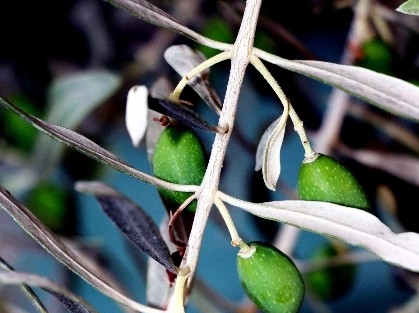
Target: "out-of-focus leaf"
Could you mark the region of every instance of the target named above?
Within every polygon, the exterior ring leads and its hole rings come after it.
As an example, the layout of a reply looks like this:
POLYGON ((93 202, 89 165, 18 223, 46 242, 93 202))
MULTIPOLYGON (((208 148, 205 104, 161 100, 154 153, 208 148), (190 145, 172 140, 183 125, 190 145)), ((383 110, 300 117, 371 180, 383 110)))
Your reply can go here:
MULTIPOLYGON (((120 77, 108 71, 89 71, 64 76, 53 81, 48 91, 48 109, 45 119, 48 123, 59 125, 66 128, 72 129, 76 128, 83 119, 112 95, 119 87, 121 83, 120 77)), ((38 136, 35 146, 34 161, 35 171, 41 173, 44 178, 56 165, 63 153, 65 147, 54 140, 46 136, 38 136)))
MULTIPOLYGON (((147 304, 151 305, 151 306, 163 309, 167 307, 170 297, 173 291, 173 287, 172 283, 168 279, 167 272, 158 262, 151 258, 149 258, 147 266, 147 287, 146 294, 147 304)), ((161 222, 159 229, 163 239, 169 247, 169 251, 173 252, 176 251, 176 247, 174 245, 170 240, 167 226, 169 221, 169 219, 166 214, 161 222)))
POLYGON ((148 91, 147 87, 143 86, 134 86, 129 90, 127 98, 125 118, 126 126, 132 141, 133 146, 138 147, 144 136, 146 132, 148 125, 148 91))
POLYGON ((153 110, 161 113, 169 117, 173 118, 179 122, 192 128, 212 132, 219 132, 218 127, 212 125, 207 122, 200 117, 196 112, 185 105, 179 103, 173 102, 167 99, 157 99, 149 97, 149 108, 153 110))
POLYGON ((129 199, 114 189, 107 185, 97 181, 91 182, 77 182, 76 189, 81 192, 91 194, 95 196, 104 211, 113 222, 126 236, 132 243, 162 265, 171 272, 177 274, 178 268, 172 261, 169 250, 159 231, 158 227, 145 211, 143 210, 129 199))
POLYGON ((11 272, 0 272, 0 284, 19 285, 23 285, 21 284, 29 285, 33 287, 38 287, 49 293, 59 300, 70 312, 75 313, 95 313, 96 311, 84 300, 70 291, 63 287, 58 285, 46 278, 33 274, 10 271, 11 272))
POLYGON ((258 146, 256 156, 256 162, 255 171, 262 169, 265 185, 271 190, 275 190, 280 173, 281 168, 280 159, 280 153, 285 132, 286 126, 285 119, 281 116, 271 124, 263 134, 258 146))
POLYGON ((53 233, 43 225, 41 221, 26 208, 6 190, 0 186, 0 207, 6 211, 34 240, 59 261, 94 287, 104 294, 118 302, 136 310, 149 313, 163 313, 163 311, 151 308, 135 301, 127 297, 112 286, 99 275, 94 268, 88 265, 78 254, 74 253, 53 233))
MULTIPOLYGON (((39 312, 43 313, 47 313, 47 310, 38 297, 30 287, 25 282, 21 284, 20 283, 20 287, 25 293, 32 302, 39 312)), ((0 257, 0 268, 2 268, 7 271, 11 272, 15 271, 14 270, 5 260, 0 257)))
POLYGON ((250 213, 260 217, 288 224, 310 231, 335 238, 352 245, 359 246, 369 250, 388 263, 419 273, 419 234, 411 232, 406 232, 398 234, 394 233, 375 216, 363 210, 347 207, 325 202, 292 200, 268 202, 258 204, 240 200, 218 192, 220 199, 230 204, 241 208, 250 213))
POLYGON ((366 150, 354 150, 345 148, 342 151, 348 156, 365 165, 388 172, 389 173, 408 182, 419 186, 419 158, 412 156, 380 151, 366 150))
MULTIPOLYGON (((206 60, 205 56, 200 52, 192 49, 186 45, 178 45, 169 47, 165 52, 164 57, 168 63, 180 76, 184 76, 197 66, 206 60)), ((208 69, 193 77, 188 83, 207 104, 211 108, 218 114, 220 114, 222 108, 222 104, 220 99, 216 92, 209 83, 209 76, 210 70, 208 69)))
POLYGON ((396 11, 407 14, 412 15, 419 15, 419 0, 408 0, 400 5, 396 10, 396 11))
POLYGON ((284 59, 256 49, 255 54, 265 60, 286 69, 309 77, 330 85, 362 99, 382 109, 398 116, 399 116, 419 122, 419 87, 400 79, 379 73, 360 67, 317 61, 306 61, 302 60, 294 61, 284 59))

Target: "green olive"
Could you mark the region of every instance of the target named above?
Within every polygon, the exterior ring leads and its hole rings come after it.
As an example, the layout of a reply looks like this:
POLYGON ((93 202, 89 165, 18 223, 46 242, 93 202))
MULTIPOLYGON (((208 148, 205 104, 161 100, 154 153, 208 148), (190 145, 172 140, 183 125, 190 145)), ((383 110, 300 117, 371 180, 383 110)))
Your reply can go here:
MULTIPOLYGON (((325 301, 331 301, 339 299, 348 293, 353 286, 356 272, 356 265, 351 263, 337 266, 332 266, 304 274, 305 281, 307 286, 316 297, 325 301)), ((346 249, 342 250, 338 249, 329 243, 321 246, 314 250, 313 254, 311 255, 310 259, 314 261, 320 261, 329 259, 329 258, 338 256, 346 253, 346 249)))
POLYGON ((250 299, 262 310, 267 313, 297 313, 304 299, 304 285, 302 277, 298 269, 290 258, 272 245, 260 242, 253 242, 249 244, 249 248, 242 248, 237 255, 237 266, 239 278, 244 290, 250 299))
POLYGON ((69 201, 69 197, 65 190, 55 184, 48 182, 37 184, 33 189, 28 192, 26 200, 26 204, 31 211, 44 223, 51 229, 57 232, 61 232, 68 223, 68 214, 66 205, 69 201))
MULTIPOLYGON (((205 173, 207 164, 207 159, 203 144, 193 130, 184 126, 167 126, 163 131, 156 143, 152 162, 153 172, 156 177, 174 183, 188 185, 198 185, 201 183, 205 173)), ((191 194, 186 192, 177 192, 159 188, 159 192, 163 199, 169 203, 176 206, 180 206, 191 194)), ((194 212, 196 209, 196 200, 187 205, 187 210, 194 212)))
POLYGON ((348 169, 332 157, 322 154, 317 154, 313 157, 304 159, 299 171, 297 188, 299 196, 302 200, 319 201, 329 202, 346 206, 362 209, 369 209, 370 206, 366 195, 362 187, 357 180, 348 169))
POLYGON ((361 46, 361 50, 362 54, 360 58, 355 62, 355 65, 370 69, 380 73, 383 73, 389 75, 394 75, 393 64, 393 52, 391 48, 388 44, 378 37, 374 37, 364 42, 361 46))

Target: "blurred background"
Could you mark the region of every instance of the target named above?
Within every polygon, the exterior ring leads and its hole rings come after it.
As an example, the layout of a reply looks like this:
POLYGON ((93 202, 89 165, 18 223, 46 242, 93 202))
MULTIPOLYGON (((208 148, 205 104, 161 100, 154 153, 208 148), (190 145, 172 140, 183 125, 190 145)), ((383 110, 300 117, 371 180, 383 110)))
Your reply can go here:
MULTIPOLYGON (((76 130, 140 170, 151 174, 145 142, 137 148, 133 147, 125 125, 125 105, 128 91, 134 84, 151 86, 162 76, 175 86, 180 78, 163 59, 164 50, 171 45, 186 44, 210 57, 217 52, 170 32, 145 23, 102 0, 45 0, 40 3, 24 1, 3 1, 0 5, 0 95, 30 113, 52 123, 76 130)), ((146 256, 134 249, 104 214, 94 198, 74 191, 74 182, 81 180, 102 180, 135 201, 159 224, 165 216, 165 209, 155 188, 109 168, 53 141, 1 106, 0 111, 0 183, 29 208, 55 232, 73 242, 105 268, 139 301, 146 302, 146 256)), ((415 123, 386 113, 359 100, 337 94, 329 87, 305 77, 266 64, 290 100, 304 124, 315 149, 333 156, 347 166, 364 186, 372 206, 371 211, 395 232, 410 231, 419 232, 419 224, 415 216, 418 185, 417 174, 419 145, 418 128, 415 123), (413 169, 406 174, 397 167, 407 157, 413 169)), ((356 11, 358 1, 334 0, 263 2, 255 46, 288 59, 306 59, 358 65, 400 78, 415 84, 419 81, 418 60, 419 19, 394 11, 404 1, 369 1, 366 17, 356 11), (363 27, 354 31, 355 20, 363 27)), ((333 247, 328 239, 308 232, 285 229, 283 225, 254 217, 235 207, 230 212, 241 236, 247 241, 269 241, 290 240, 294 245, 292 257, 305 273, 307 293, 301 312, 419 312, 417 275, 391 266, 354 247, 344 247, 352 257, 351 262, 320 279, 330 290, 319 295, 320 286, 311 284, 308 272, 315 255, 329 257, 335 255, 327 247, 333 247), (293 238, 285 238, 288 231, 293 238)), ((228 151, 221 181, 221 190, 241 199, 258 202, 298 198, 295 191, 299 166, 303 158, 303 150, 297 135, 289 125, 281 155, 282 172, 277 192, 267 191, 260 172, 254 172, 256 147, 263 132, 282 112, 281 104, 259 73, 249 67, 241 93, 234 135, 228 151)), ((213 210, 203 243, 196 284, 198 292, 192 296, 188 312, 255 312, 255 308, 247 303, 236 272, 236 249, 230 245, 230 239, 217 211, 213 210)), ((0 256, 20 271, 38 273, 66 286, 86 299, 101 313, 124 312, 120 307, 69 272, 28 237, 3 210, 0 214, 0 256)), ((245 1, 156 0, 151 2, 172 15, 181 23, 213 39, 233 43, 240 21, 245 1)), ((0 286, 0 312, 19 312, 15 307, 22 306, 29 312, 35 312, 29 302, 25 303, 17 288, 0 286)), ((229 62, 223 62, 211 68, 210 81, 222 100, 228 78, 229 62)), ((217 118, 191 89, 187 88, 181 96, 195 104, 198 112, 209 121, 216 124, 217 118)), ((40 292, 51 312, 65 312, 64 308, 51 297, 40 292)), ((209 153, 214 135, 198 131, 209 153)))

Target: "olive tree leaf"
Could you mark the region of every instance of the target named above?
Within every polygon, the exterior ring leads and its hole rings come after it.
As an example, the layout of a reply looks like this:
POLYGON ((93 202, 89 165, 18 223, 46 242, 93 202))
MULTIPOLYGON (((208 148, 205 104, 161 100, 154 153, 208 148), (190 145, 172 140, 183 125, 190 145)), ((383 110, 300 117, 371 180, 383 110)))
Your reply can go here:
POLYGON ((255 48, 255 54, 261 58, 269 62, 291 71, 304 75, 335 87, 364 100, 392 114, 415 121, 419 121, 419 104, 417 100, 419 97, 419 87, 400 79, 382 74, 368 69, 356 66, 344 65, 319 61, 289 60, 278 57, 255 48))
POLYGON ((367 166, 385 171, 393 175, 417 186, 419 186, 419 158, 409 155, 405 155, 387 152, 378 151, 362 149, 363 150, 357 150, 345 148, 341 150, 346 155, 367 166))
POLYGON ((87 182, 79 181, 76 185, 76 189, 81 192, 94 195, 105 213, 112 221, 124 234, 132 243, 162 265, 171 272, 177 274, 178 268, 173 262, 171 258, 169 249, 166 243, 163 239, 161 235, 158 227, 148 214, 128 198, 106 184, 97 181, 87 182))
MULTIPOLYGON (((163 308, 167 307, 169 300, 174 288, 173 284, 167 279, 167 273, 161 265, 158 262, 149 257, 147 265, 147 275, 146 279, 147 283, 146 298, 148 304, 154 307, 163 308)), ((168 215, 164 215, 162 221, 160 222, 159 229, 163 239, 166 243, 172 253, 178 249, 170 240, 168 228, 169 219, 168 215)))
MULTIPOLYGON (((121 78, 117 75, 111 72, 102 70, 94 70, 96 71, 79 72, 64 76, 54 80, 48 90, 48 110, 44 119, 48 123, 59 125, 66 128, 73 129, 77 127, 84 118, 99 106, 113 94, 114 94, 121 84, 121 78)), ((35 172, 42 173, 43 177, 55 167, 64 151, 64 146, 46 136, 38 136, 35 144, 33 156, 34 162, 35 172)))
POLYGON ((140 19, 156 26, 171 30, 195 41, 212 48, 222 50, 230 49, 231 45, 218 42, 205 37, 182 25, 171 16, 149 2, 144 0, 104 0, 115 6, 123 9, 127 11, 131 14, 140 19))
POLYGON ((347 207, 325 202, 294 200, 290 200, 261 203, 253 203, 237 199, 219 192, 220 199, 259 217, 289 224, 297 227, 303 229, 340 240, 349 244, 362 247, 370 251, 388 263, 419 273, 419 234, 412 232, 406 232, 398 234, 394 233, 375 216, 363 210, 347 207))
POLYGON ((282 116, 274 121, 267 129, 262 136, 257 148, 255 171, 262 169, 263 177, 266 187, 272 190, 275 190, 278 179, 280 175, 281 166, 280 161, 280 152, 286 128, 286 122, 282 116))
POLYGON ((183 104, 171 101, 168 99, 162 99, 149 97, 149 108, 160 113, 172 118, 183 124, 195 129, 212 132, 220 132, 221 130, 216 126, 211 125, 200 117, 194 110, 183 104))
MULTIPOLYGON (((30 287, 25 283, 27 282, 21 282, 20 287, 25 293, 32 302, 39 312, 43 313, 47 313, 47 310, 38 297, 30 287)), ((13 267, 8 264, 5 260, 0 257, 0 268, 3 268, 5 271, 12 272, 14 271, 13 267)), ((1 270, 0 273, 1 275, 1 270)))
MULTIPOLYGON (((206 60, 205 56, 200 52, 191 48, 186 45, 178 45, 169 47, 165 52, 164 57, 168 63, 180 76, 184 76, 197 66, 206 60)), ((211 108, 218 114, 220 114, 222 108, 222 104, 220 99, 216 92, 209 83, 209 78, 210 70, 208 69, 193 77, 188 83, 207 104, 211 108)))
MULTIPOLYGON (((128 165, 119 158, 110 152, 104 149, 92 141, 78 133, 69 129, 48 123, 25 112, 8 101, 1 97, 0 98, 0 104, 13 111, 35 127, 53 138, 82 153, 94 159, 119 171, 141 180, 146 181, 152 184, 158 184, 163 181, 140 171, 128 165)), ((166 183, 178 191, 183 191, 190 192, 194 188, 184 187, 178 187, 174 184, 166 183)))
POLYGON ((28 285, 34 287, 38 287, 42 289, 52 295, 64 305, 70 312, 75 313, 95 313, 96 311, 83 299, 62 286, 60 286, 48 279, 34 274, 17 272, 13 271, 7 272, 0 272, 0 284, 11 285, 28 285))
POLYGON ((132 141, 133 146, 138 147, 144 136, 146 132, 148 125, 149 118, 148 117, 148 90, 146 86, 132 86, 128 93, 126 106, 125 121, 128 132, 132 141))
POLYGON ((412 15, 419 15, 419 0, 409 0, 402 3, 397 9, 396 7, 396 11, 407 14, 412 15))
POLYGON ((31 212, 16 199, 4 188, 0 186, 0 207, 6 211, 30 236, 48 252, 59 261, 87 282, 104 294, 118 302, 127 306, 133 309, 147 313, 163 313, 163 311, 148 307, 129 298, 115 288, 105 280, 96 272, 95 268, 89 265, 81 257, 66 246, 62 240, 53 233, 31 212))

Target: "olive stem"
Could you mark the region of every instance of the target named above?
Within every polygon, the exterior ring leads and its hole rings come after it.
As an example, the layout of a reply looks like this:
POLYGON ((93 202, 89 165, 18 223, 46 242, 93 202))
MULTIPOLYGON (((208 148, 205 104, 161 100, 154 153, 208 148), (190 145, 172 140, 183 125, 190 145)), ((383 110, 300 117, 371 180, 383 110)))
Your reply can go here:
POLYGON ((177 276, 174 289, 173 294, 168 305, 166 312, 171 313, 184 313, 185 311, 184 307, 185 289, 186 283, 188 278, 190 274, 190 268, 188 267, 183 267, 182 269, 181 267, 177 276))
POLYGON ((282 89, 269 71, 259 58, 255 55, 252 55, 250 61, 253 66, 259 71, 269 84, 276 94, 280 100, 284 107, 284 113, 287 117, 289 115, 294 125, 295 130, 299 136, 305 152, 305 157, 310 157, 315 154, 311 147, 310 143, 304 130, 303 123, 298 116, 282 89))
MULTIPOLYGON (((220 177, 229 140, 233 129, 239 96, 246 69, 249 63, 254 47, 253 45, 258 17, 262 0, 247 0, 240 28, 234 44, 231 51, 231 67, 222 109, 218 123, 219 127, 228 126, 228 132, 224 133, 217 133, 214 140, 205 176, 197 193, 198 202, 185 256, 182 261, 182 265, 189 265, 191 272, 190 277, 192 277, 196 268, 203 236, 210 211, 217 193, 219 184, 220 177)), ((192 279, 188 279, 189 286, 192 279)))
POLYGON ((216 197, 214 199, 214 203, 218 209, 227 227, 231 237, 231 244, 234 246, 242 246, 243 241, 239 235, 232 219, 230 214, 229 213, 227 208, 224 203, 220 198, 216 197))
POLYGON ((280 100, 282 104, 284 107, 284 112, 285 116, 288 116, 290 107, 290 104, 288 99, 284 92, 275 79, 266 67, 262 62, 256 55, 252 55, 250 61, 251 63, 259 72, 265 79, 274 91, 280 100))
POLYGON ((300 140, 304 149, 304 154, 305 158, 311 158, 316 154, 313 150, 309 141, 306 134, 305 129, 304 129, 302 120, 300 119, 292 106, 290 104, 290 110, 289 115, 294 125, 294 130, 296 131, 300 138, 300 140))
POLYGON ((170 95, 169 98, 171 101, 178 102, 180 95, 185 87, 191 80, 195 76, 214 65, 227 59, 231 58, 231 51, 224 51, 220 53, 201 63, 185 75, 180 81, 174 90, 170 95))

